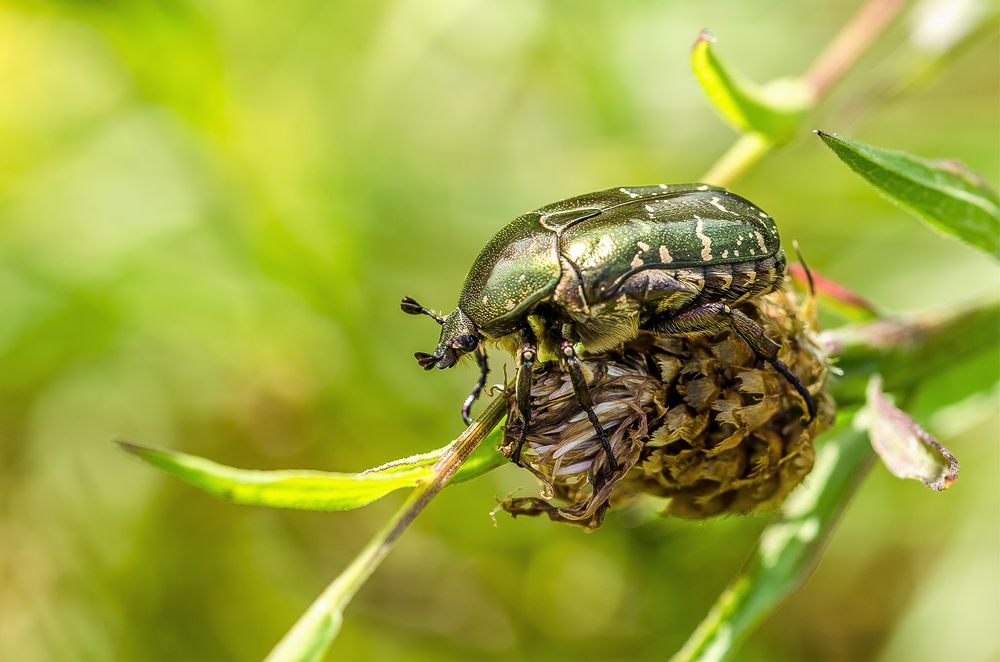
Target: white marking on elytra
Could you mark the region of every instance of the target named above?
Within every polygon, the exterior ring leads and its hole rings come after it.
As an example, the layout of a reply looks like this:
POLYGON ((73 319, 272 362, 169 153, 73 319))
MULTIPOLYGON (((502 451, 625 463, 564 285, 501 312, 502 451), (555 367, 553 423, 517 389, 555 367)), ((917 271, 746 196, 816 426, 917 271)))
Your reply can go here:
POLYGON ((567 255, 569 259, 575 262, 579 260, 579 259, 587 249, 586 243, 582 242, 575 242, 569 246, 567 250, 567 255))
POLYGON ((505 303, 505 307, 508 311, 512 310, 515 306, 515 302, 512 300, 507 300, 505 303))
POLYGON ((669 185, 665 184, 662 183, 657 186, 662 189, 667 189, 669 185))
POLYGON ((735 215, 739 215, 729 210, 722 206, 720 202, 720 197, 714 197, 710 200, 710 204, 718 209, 723 212, 735 215))
POLYGON ((710 188, 706 185, 701 185, 696 188, 696 190, 701 191, 705 191, 709 189, 710 188))
POLYGON ((632 268, 637 268, 643 265, 645 263, 640 256, 640 253, 636 253, 632 260, 630 264, 632 268))
POLYGON ((669 252, 668 248, 664 245, 660 245, 659 250, 659 254, 661 262, 666 263, 672 262, 672 257, 669 252))
POLYGON ((750 250, 750 254, 753 255, 757 254, 756 253, 755 249, 751 248, 750 250))
POLYGON ((594 249, 587 254, 588 245, 580 242, 571 245, 568 251, 568 256, 574 261, 578 258, 585 258, 579 261, 579 266, 588 269, 592 269, 597 267, 604 263, 613 253, 615 249, 615 244, 610 235, 603 235, 594 249), (577 249, 577 246, 582 244, 582 248, 577 249))
POLYGON ((518 282, 524 282, 526 279, 526 274, 521 274, 518 278, 518 282))
POLYGON ((639 240, 636 244, 640 251, 644 252, 649 250, 650 246, 644 242, 640 241, 639 240))
POLYGON ((728 258, 729 254, 729 250, 727 249, 725 250, 724 250, 722 254, 722 258, 728 258))
POLYGON ((739 257, 739 251, 734 250, 733 254, 734 254, 735 257, 739 257))
POLYGON ((627 195, 631 198, 634 199, 640 197, 640 195, 629 190, 625 188, 620 188, 619 190, 627 195))
POLYGON ((700 239, 702 244, 701 257, 703 261, 708 261, 712 259, 712 239, 704 233, 704 221, 696 216, 698 219, 696 226, 696 236, 700 239))
POLYGON ((767 214, 764 212, 762 211, 758 212, 758 213, 760 217, 765 219, 767 218, 767 214))
POLYGON ((645 205, 645 209, 651 216, 655 214, 655 209, 650 205, 645 205))
POLYGON ((488 295, 486 296, 484 296, 482 300, 483 305, 487 305, 488 303, 488 295))
POLYGON ((759 246, 762 253, 767 253, 767 248, 764 239, 760 232, 756 231, 755 230, 754 234, 757 240, 759 246))

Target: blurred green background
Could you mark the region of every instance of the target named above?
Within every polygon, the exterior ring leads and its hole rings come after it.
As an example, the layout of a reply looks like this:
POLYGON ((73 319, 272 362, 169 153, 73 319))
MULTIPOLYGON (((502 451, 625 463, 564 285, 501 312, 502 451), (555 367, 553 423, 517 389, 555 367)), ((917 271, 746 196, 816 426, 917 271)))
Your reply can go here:
MULTIPOLYGON (((736 136, 712 113, 688 67, 688 46, 706 25, 720 38, 719 53, 759 80, 801 72, 857 7, 858 1, 587 1, 381 0, 370 2, 0 2, 0 658, 10 660, 101 659, 253 659, 262 657, 401 501, 401 494, 359 511, 326 515, 229 506, 141 465, 108 443, 118 435, 247 467, 355 470, 444 444, 461 430, 458 408, 474 378, 474 367, 424 374, 411 355, 434 346, 436 325, 400 314, 397 301, 406 293, 437 309, 453 308, 466 270, 484 242, 514 215, 557 199, 608 186, 696 180, 736 136)), ((643 507, 614 511, 597 533, 488 512, 512 489, 537 490, 527 473, 506 467, 441 494, 351 606, 333 653, 337 659, 663 659, 678 648, 747 555, 767 517, 690 522, 652 518, 643 507)), ((740 659, 997 660, 1000 570, 1000 459, 995 392, 979 407, 939 409, 955 385, 995 380, 998 360, 951 369, 916 399, 916 415, 963 461, 960 481, 944 495, 893 478, 878 466, 862 488, 812 580, 749 641, 740 659)), ((893 311, 928 310, 997 293, 997 267, 969 248, 941 238, 880 198, 810 135, 779 151, 733 187, 775 215, 786 241, 797 237, 811 265, 893 311)), ((891 91, 929 56, 909 12, 892 26, 811 121, 817 127, 924 156, 960 158, 995 184, 999 175, 1000 38, 992 23, 943 67, 897 96, 891 91)))

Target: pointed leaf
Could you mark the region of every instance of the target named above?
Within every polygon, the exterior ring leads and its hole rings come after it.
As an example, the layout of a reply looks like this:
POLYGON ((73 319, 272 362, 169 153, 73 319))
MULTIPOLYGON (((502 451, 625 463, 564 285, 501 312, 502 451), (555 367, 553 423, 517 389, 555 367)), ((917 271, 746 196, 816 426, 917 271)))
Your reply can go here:
MULTIPOLYGON (((321 511, 340 511, 362 507, 398 489, 411 488, 433 476, 433 467, 445 449, 406 458, 359 473, 341 473, 306 470, 289 470, 267 471, 234 468, 189 454, 147 447, 127 442, 118 442, 123 449, 152 465, 209 493, 239 504, 321 511)), ((461 482, 478 476, 506 463, 507 459, 496 450, 502 432, 499 426, 476 450, 466 463, 457 471, 452 482, 461 482)))
POLYGON ((958 161, 931 161, 900 152, 881 149, 864 143, 849 140, 817 130, 819 136, 845 164, 869 182, 891 201, 927 222, 943 233, 956 237, 1000 259, 1000 198, 981 178, 958 161))
POLYGON ((867 392, 867 408, 865 420, 872 446, 890 472, 901 478, 919 479, 933 490, 941 491, 951 486, 957 478, 959 467, 958 460, 905 413, 893 405, 883 392, 881 378, 875 374, 869 381, 867 392))
POLYGON ((717 110, 728 122, 740 131, 762 134, 775 143, 784 143, 794 137, 796 131, 813 102, 807 88, 798 80, 787 79, 775 80, 762 87, 751 81, 721 62, 711 45, 716 39, 704 30, 697 39, 692 49, 692 68, 705 92, 717 110))

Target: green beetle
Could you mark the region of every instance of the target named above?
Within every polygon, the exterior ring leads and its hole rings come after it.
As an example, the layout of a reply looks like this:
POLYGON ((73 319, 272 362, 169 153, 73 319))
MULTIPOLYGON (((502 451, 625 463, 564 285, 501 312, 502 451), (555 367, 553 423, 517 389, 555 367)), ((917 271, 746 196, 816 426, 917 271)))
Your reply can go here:
POLYGON ((577 343, 589 354, 600 354, 636 337, 640 330, 670 335, 712 332, 729 327, 757 353, 779 371, 803 397, 810 420, 815 416, 815 402, 801 381, 777 357, 779 345, 768 338, 758 325, 732 306, 772 291, 782 284, 786 262, 774 220, 751 202, 724 189, 701 184, 622 187, 576 196, 519 216, 495 235, 473 264, 461 292, 458 307, 443 318, 405 297, 401 306, 406 313, 430 315, 442 325, 440 340, 433 354, 414 354, 424 369, 453 367, 462 355, 474 352, 480 365, 480 378, 461 410, 467 423, 471 406, 483 389, 489 369, 483 340, 498 341, 517 354, 516 405, 523 422, 520 438, 510 458, 517 464, 530 420, 531 369, 541 347, 543 355, 555 354, 564 358, 579 402, 590 418, 607 456, 610 471, 620 468, 593 405, 577 356, 577 343))

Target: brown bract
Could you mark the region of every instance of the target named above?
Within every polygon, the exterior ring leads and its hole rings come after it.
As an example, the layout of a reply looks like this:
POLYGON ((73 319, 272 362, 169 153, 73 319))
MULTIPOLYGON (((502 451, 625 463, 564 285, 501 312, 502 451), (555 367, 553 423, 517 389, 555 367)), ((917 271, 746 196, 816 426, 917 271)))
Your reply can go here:
MULTIPOLYGON (((619 351, 586 358, 584 368, 600 420, 605 428, 622 469, 609 476, 607 461, 588 418, 575 400, 569 375, 560 363, 552 362, 536 368, 532 394, 532 415, 522 462, 543 482, 543 497, 508 498, 501 506, 513 515, 546 515, 553 519, 596 529, 609 507, 641 494, 670 498, 664 513, 687 518, 703 518, 728 513, 747 513, 776 506, 812 469, 815 437, 830 425, 835 406, 826 389, 829 362, 791 293, 781 291, 738 307, 783 346, 779 357, 803 381, 818 403, 818 417, 808 423, 804 402, 789 383, 730 331, 687 337, 657 337, 645 333, 619 351)), ((503 448, 509 454, 520 430, 520 419, 511 403, 503 448)))

